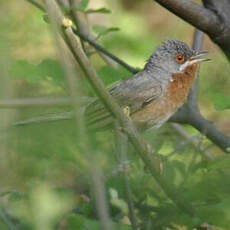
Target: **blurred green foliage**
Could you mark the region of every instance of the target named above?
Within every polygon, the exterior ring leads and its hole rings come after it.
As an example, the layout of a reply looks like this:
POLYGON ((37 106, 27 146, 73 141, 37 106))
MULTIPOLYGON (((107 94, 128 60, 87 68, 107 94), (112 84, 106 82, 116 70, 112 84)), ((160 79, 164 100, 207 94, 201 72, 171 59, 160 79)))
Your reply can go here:
POLYGON ((32 64, 30 63, 26 60, 19 60, 12 64, 11 67, 10 76, 14 78, 23 78, 30 83, 38 83, 42 80, 49 80, 53 81, 53 84, 62 85, 64 84, 64 72, 60 64, 57 60, 49 59, 43 59, 42 62, 37 65, 32 64))
POLYGON ((213 98, 214 98, 214 104, 216 109, 219 110, 230 109, 230 97, 227 95, 219 93, 216 93, 213 98))
POLYGON ((112 32, 115 32, 121 30, 117 27, 112 27, 108 28, 104 26, 98 25, 94 25, 92 29, 93 29, 93 30, 97 35, 97 39, 98 39, 102 36, 104 36, 112 32))
POLYGON ((83 11, 83 13, 86 9, 90 1, 88 0, 84 0, 80 1, 80 2, 75 4, 75 6, 76 10, 81 11, 83 11))
MULTIPOLYGON (((93 162, 97 162, 104 172, 107 199, 114 229, 131 230, 127 209, 127 205, 120 157, 117 152, 113 133, 109 131, 95 134, 89 133, 91 155, 83 151, 78 140, 81 135, 73 119, 11 128, 2 131, 1 144, 5 143, 8 148, 0 150, 5 161, 1 171, 0 207, 4 208, 8 219, 20 229, 37 229, 41 230, 56 229, 101 229, 95 207, 90 170, 93 162)), ((204 222, 227 229, 230 227, 230 211, 229 156, 225 156, 216 148, 212 146, 208 150, 217 157, 211 162, 205 159, 203 152, 193 146, 172 129, 167 123, 161 129, 143 134, 162 159, 164 167, 163 174, 168 181, 176 186, 178 194, 194 206, 199 215, 199 219, 182 214, 166 196, 153 179, 131 145, 128 146, 128 157, 129 164, 128 179, 131 189, 138 223, 142 229, 176 229, 191 228, 204 222)), ((5 49, 9 56, 1 54, 1 59, 8 59, 13 95, 17 97, 26 96, 30 97, 46 95, 69 95, 63 69, 56 54, 56 49, 49 26, 43 19, 42 13, 26 2, 9 1, 2 4, 7 14, 1 24, 1 32, 4 36, 5 49)), ((132 65, 141 68, 156 46, 166 37, 174 37, 191 43, 193 30, 191 27, 158 6, 147 1, 112 0, 90 1, 85 0, 76 6, 78 10, 88 15, 89 28, 98 35, 103 46, 132 65)), ((227 64, 224 58, 206 38, 205 49, 212 51, 213 62, 202 65, 200 76, 200 101, 201 109, 208 117, 213 118, 219 127, 230 133, 229 111, 225 110, 217 113, 212 106, 219 110, 229 109, 229 90, 230 82, 227 64)), ((132 76, 127 70, 120 66, 116 69, 105 64, 98 54, 94 53, 90 57, 100 76, 107 87, 120 80, 132 76)), ((62 108, 56 107, 9 110, 17 120, 60 111, 72 110, 71 107, 62 108)), ((210 147, 210 141, 199 136, 201 146, 210 147)), ((0 212, 0 229, 9 229, 0 212)), ((197 131, 186 126, 186 130, 193 136, 197 136, 197 131)), ((92 91, 87 85, 83 91, 92 97, 92 91)))

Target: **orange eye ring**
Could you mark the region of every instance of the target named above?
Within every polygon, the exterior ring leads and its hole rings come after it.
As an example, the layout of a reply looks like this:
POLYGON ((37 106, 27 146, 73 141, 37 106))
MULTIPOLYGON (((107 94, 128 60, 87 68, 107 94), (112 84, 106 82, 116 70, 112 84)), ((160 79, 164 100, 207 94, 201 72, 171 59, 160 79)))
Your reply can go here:
POLYGON ((182 54, 178 54, 174 57, 175 59, 178 63, 183 63, 185 59, 185 56, 182 54))

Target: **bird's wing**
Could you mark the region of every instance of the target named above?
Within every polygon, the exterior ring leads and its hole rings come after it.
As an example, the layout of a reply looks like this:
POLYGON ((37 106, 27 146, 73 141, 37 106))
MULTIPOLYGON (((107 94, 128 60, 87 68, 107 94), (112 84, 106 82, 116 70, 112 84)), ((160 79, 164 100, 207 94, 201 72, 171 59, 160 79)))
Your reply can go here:
MULTIPOLYGON (((116 84, 109 89, 110 94, 114 97, 118 104, 123 108, 128 107, 130 115, 141 109, 148 104, 159 97, 162 93, 162 89, 160 83, 156 80, 150 76, 143 72, 139 72, 131 78, 122 81, 116 84)), ((98 99, 97 99, 87 107, 85 113, 86 121, 86 125, 91 129, 102 129, 112 125, 113 123, 113 118, 111 114, 98 99)))

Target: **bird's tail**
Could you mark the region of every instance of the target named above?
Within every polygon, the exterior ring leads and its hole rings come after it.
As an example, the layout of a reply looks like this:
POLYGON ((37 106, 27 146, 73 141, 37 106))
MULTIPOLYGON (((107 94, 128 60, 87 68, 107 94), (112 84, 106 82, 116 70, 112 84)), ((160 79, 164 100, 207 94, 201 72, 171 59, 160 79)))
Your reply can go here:
POLYGON ((12 125, 13 126, 20 126, 33 124, 37 124, 42 123, 55 121, 62 120, 69 120, 74 118, 74 112, 72 111, 68 112, 65 112, 54 114, 43 115, 41 116, 30 118, 23 120, 14 122, 12 125))

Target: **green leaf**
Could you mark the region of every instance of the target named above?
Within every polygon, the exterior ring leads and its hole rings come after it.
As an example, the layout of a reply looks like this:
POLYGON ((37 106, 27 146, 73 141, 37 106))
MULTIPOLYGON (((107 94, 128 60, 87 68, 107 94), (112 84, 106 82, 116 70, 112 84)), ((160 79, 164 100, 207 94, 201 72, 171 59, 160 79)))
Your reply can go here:
POLYGON ((214 225, 220 227, 224 227, 222 228, 229 229, 230 227, 230 199, 228 198, 226 199, 225 199, 220 202, 208 205, 201 206, 197 208, 197 212, 203 221, 209 223, 210 225, 214 225))
POLYGON ((185 229, 192 229, 193 226, 194 228, 194 223, 195 221, 200 223, 199 220, 193 220, 195 219, 191 217, 178 211, 178 209, 172 204, 168 203, 164 202, 166 203, 162 203, 158 208, 157 206, 157 211, 155 215, 154 214, 152 218, 153 228, 151 229, 165 229, 169 226, 169 222, 173 227, 174 223, 176 225, 182 225, 180 226, 186 225, 188 228, 185 229))
POLYGON ((28 63, 28 61, 26 60, 19 60, 12 64, 10 72, 10 76, 14 78, 25 78, 27 79, 34 78, 38 77, 36 75, 36 69, 35 65, 28 63))
POLYGON ((76 2, 75 7, 76 10, 84 12, 87 7, 89 3, 89 0, 83 0, 79 3, 77 3, 76 2))
POLYGON ((41 80, 50 80, 57 84, 62 84, 64 83, 63 78, 64 80, 64 72, 60 64, 57 60, 49 59, 43 59, 42 62, 37 65, 31 64, 26 60, 19 60, 12 64, 10 71, 10 76, 14 78, 23 78, 27 80, 28 82, 37 83, 41 80))
POLYGON ((89 9, 84 12, 88 14, 93 13, 98 13, 107 14, 111 13, 111 10, 108 9, 103 7, 104 8, 93 9, 89 9))
POLYGON ((225 95, 221 93, 216 93, 213 98, 214 100, 214 105, 217 111, 218 110, 223 110, 230 109, 230 96, 225 95))
POLYGON ((64 72, 61 65, 57 60, 49 59, 45 59, 38 65, 37 66, 37 71, 39 76, 42 77, 50 77, 56 81, 57 81, 64 78, 64 72))
POLYGON ((68 219, 68 229, 80 229, 78 230, 84 229, 84 227, 85 217, 80 215, 75 215, 73 214, 69 216, 68 219))
POLYGON ((98 36, 98 37, 107 35, 107 34, 111 32, 115 32, 120 30, 120 28, 116 27, 112 27, 108 28, 104 26, 99 25, 95 25, 93 26, 93 30, 98 36))
POLYGON ((126 78, 132 74, 124 68, 115 69, 109 66, 102 66, 98 71, 99 76, 100 76, 103 81, 105 85, 109 87, 110 86, 116 82, 117 82, 125 78, 126 78))

